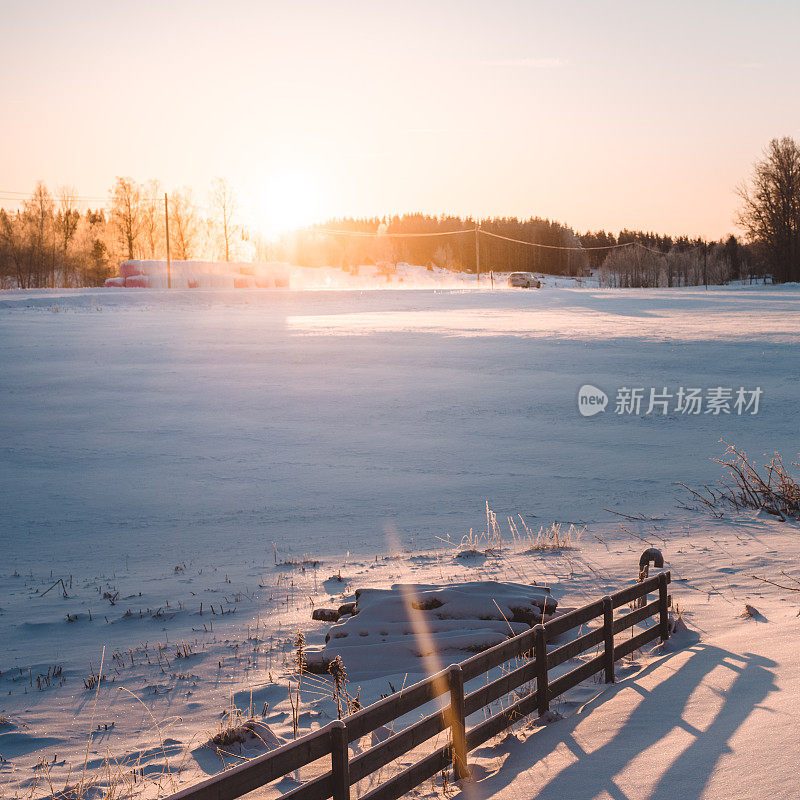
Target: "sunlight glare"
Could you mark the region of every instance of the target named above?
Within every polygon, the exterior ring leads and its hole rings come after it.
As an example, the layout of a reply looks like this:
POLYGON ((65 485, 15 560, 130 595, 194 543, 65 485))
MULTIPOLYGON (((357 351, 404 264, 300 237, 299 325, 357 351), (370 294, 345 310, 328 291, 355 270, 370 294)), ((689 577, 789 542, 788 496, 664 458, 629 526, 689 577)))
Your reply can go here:
POLYGON ((255 192, 252 213, 254 226, 266 235, 273 237, 292 230, 309 225, 321 219, 321 195, 318 179, 306 169, 287 169, 265 176, 260 188, 255 192))

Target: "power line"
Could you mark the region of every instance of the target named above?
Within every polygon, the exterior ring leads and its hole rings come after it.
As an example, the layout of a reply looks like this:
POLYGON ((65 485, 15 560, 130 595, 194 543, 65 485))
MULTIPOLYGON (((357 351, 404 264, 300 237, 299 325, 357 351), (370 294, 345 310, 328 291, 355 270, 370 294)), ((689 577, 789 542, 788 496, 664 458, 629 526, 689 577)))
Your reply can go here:
MULTIPOLYGON (((19 192, 8 190, 0 190, 0 196, 8 196, 7 199, 18 199, 22 200, 35 198, 36 194, 31 192, 19 192)), ((81 195, 68 193, 68 198, 75 200, 102 200, 109 201, 109 195, 100 196, 81 195)), ((58 197, 53 195, 48 191, 51 197, 58 197)))
POLYGON ((575 251, 598 250, 607 250, 631 246, 638 243, 636 241, 612 245, 587 247, 581 246, 566 246, 550 245, 526 241, 512 238, 490 232, 479 228, 479 233, 494 238, 529 246, 547 249, 575 251))
POLYGON ((379 237, 397 238, 442 236, 477 232, 483 235, 498 239, 532 247, 554 250, 581 252, 618 249, 635 246, 656 254, 663 255, 663 251, 649 247, 636 240, 612 245, 596 246, 566 246, 552 245, 516 239, 491 232, 479 227, 452 231, 421 233, 390 233, 354 231, 315 228, 300 232, 321 233, 332 235, 345 235, 374 238, 379 237))
POLYGON ((652 253, 659 255, 666 255, 665 251, 664 251, 649 247, 638 241, 635 241, 630 244, 633 244, 640 248, 652 253))
MULTIPOLYGON (((92 201, 99 201, 97 208, 101 208, 101 204, 106 206, 113 202, 113 197, 107 196, 69 195, 67 199, 78 205, 87 204, 93 204, 92 201)), ((11 193, 0 190, 0 205, 6 203, 18 205, 26 201, 36 199, 36 194, 11 193)), ((151 206, 163 207, 165 203, 164 198, 160 197, 145 197, 140 200, 144 207, 151 206)), ((210 213, 211 209, 206 205, 192 202, 191 206, 194 210, 210 213)), ((50 199, 56 207, 60 204, 62 198, 57 195, 50 195, 50 199)))
MULTIPOLYGON (((314 228, 303 231, 309 233, 317 233, 329 235, 341 235, 374 238, 378 237, 397 238, 443 236, 470 233, 475 233, 476 228, 463 229, 452 231, 417 233, 403 233, 352 231, 318 228, 314 228)), ((590 250, 607 250, 635 246, 645 247, 636 241, 612 245, 587 247, 581 246, 562 246, 545 244, 516 239, 487 231, 479 227, 477 230, 479 234, 502 240, 538 248, 582 252, 590 250)))
MULTIPOLYGON (((9 200, 17 200, 19 201, 36 198, 37 194, 30 192, 19 192, 0 189, 0 200, 4 199, 9 200)), ((74 194, 67 192, 68 199, 78 201, 99 201, 110 202, 113 198, 109 195, 88 195, 74 194)), ((163 204, 165 200, 159 196, 148 196, 146 195, 141 197, 142 202, 146 203, 163 204)), ((55 194, 47 191, 53 201, 59 201, 61 193, 57 189, 55 194)), ((198 207, 202 207, 196 204, 192 204, 198 207)))
POLYGON ((398 238, 421 237, 447 236, 474 232, 474 228, 451 231, 407 233, 376 232, 338 230, 322 228, 309 228, 297 232, 304 233, 317 233, 329 235, 347 235, 361 237, 368 237, 373 238, 377 237, 398 238))

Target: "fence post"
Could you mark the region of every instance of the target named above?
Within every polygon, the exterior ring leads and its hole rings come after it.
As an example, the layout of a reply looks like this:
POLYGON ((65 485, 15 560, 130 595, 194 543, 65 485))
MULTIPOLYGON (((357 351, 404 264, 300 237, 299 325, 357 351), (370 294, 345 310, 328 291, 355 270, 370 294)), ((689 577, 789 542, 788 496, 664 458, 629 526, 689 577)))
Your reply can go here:
POLYGON ((538 715, 542 716, 547 713, 549 709, 548 686, 548 673, 546 639, 546 631, 544 625, 540 624, 534 627, 534 654, 536 665, 536 675, 537 685, 536 694, 538 715))
POLYGON ((470 774, 467 765, 467 760, 465 726, 465 707, 463 677, 462 669, 459 664, 450 665, 448 677, 450 697, 450 723, 452 743, 454 772, 456 780, 468 778, 470 774))
POLYGON ((349 752, 346 725, 342 720, 336 720, 330 723, 331 750, 332 770, 333 800, 350 800, 349 752))
POLYGON ((669 572, 659 574, 659 619, 660 635, 662 643, 667 641, 669 637, 668 599, 667 589, 669 577, 669 572))
POLYGON ((605 679, 605 683, 612 683, 615 679, 614 656, 613 605, 610 595, 602 598, 603 608, 603 619, 604 653, 605 679))
MULTIPOLYGON (((642 582, 648 578, 650 561, 657 568, 663 568, 664 564, 663 554, 656 548, 650 547, 641 554, 639 562, 639 567, 638 582, 642 582)), ((634 602, 633 608, 641 608, 648 604, 648 597, 646 594, 634 602)))

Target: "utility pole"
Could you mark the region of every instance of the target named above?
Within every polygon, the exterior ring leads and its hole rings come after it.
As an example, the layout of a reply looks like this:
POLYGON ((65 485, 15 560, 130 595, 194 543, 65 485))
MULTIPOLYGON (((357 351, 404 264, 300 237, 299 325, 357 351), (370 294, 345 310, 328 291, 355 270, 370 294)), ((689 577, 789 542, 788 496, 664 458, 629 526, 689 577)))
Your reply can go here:
POLYGON ((167 267, 168 288, 171 288, 171 269, 170 244, 168 214, 168 195, 165 191, 164 201, 165 199, 165 221, 166 243, 167 267))
POLYGON ((479 225, 476 221, 475 230, 475 239, 476 261, 476 273, 477 281, 480 282, 480 262, 479 239, 479 225))

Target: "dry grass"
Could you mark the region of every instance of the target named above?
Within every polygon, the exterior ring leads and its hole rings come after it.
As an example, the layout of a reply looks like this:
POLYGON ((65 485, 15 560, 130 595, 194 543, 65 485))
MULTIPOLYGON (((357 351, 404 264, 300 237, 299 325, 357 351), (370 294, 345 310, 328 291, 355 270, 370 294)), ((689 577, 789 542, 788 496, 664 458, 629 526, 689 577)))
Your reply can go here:
POLYGON ((219 747, 227 747, 237 743, 244 743, 247 739, 246 731, 244 727, 248 720, 247 716, 237 707, 231 702, 229 706, 223 713, 218 724, 218 729, 215 734, 211 737, 211 743, 219 747))
POLYGON ((266 702, 260 713, 261 719, 257 718, 251 691, 251 699, 247 709, 241 709, 234 703, 232 695, 228 705, 221 714, 217 730, 210 738, 206 746, 214 746, 221 757, 232 754, 227 749, 236 744, 252 746, 258 742, 267 750, 271 749, 278 745, 279 741, 264 720, 268 712, 269 706, 266 702))
POLYGON ((161 739, 161 749, 164 757, 163 763, 157 766, 151 763, 145 764, 141 755, 135 759, 114 757, 108 749, 99 768, 84 771, 82 764, 77 770, 71 767, 66 777, 58 780, 51 774, 54 764, 43 758, 35 765, 33 779, 15 787, 0 787, 0 798, 10 800, 111 800, 138 797, 157 797, 176 792, 179 778, 189 751, 184 749, 180 761, 171 763, 168 755, 179 755, 177 748, 165 744, 161 725, 155 729, 161 739))
POLYGON ((576 548, 579 541, 586 530, 586 526, 556 522, 549 525, 539 526, 538 530, 530 527, 522 515, 506 516, 506 527, 500 525, 496 514, 486 502, 486 530, 477 533, 472 529, 454 546, 450 538, 438 540, 455 551, 455 556, 463 558, 474 555, 499 556, 504 552, 515 553, 525 553, 572 550, 576 548))
MULTIPOLYGON (((774 454, 761 468, 747 457, 746 453, 721 440, 727 446, 722 458, 712 460, 724 468, 723 476, 714 489, 704 485, 700 491, 694 490, 682 483, 678 484, 691 493, 695 500, 708 507, 715 516, 721 517, 720 506, 726 505, 733 506, 736 510, 745 509, 762 510, 783 520, 800 518, 800 485, 787 471, 779 454, 774 454)), ((800 463, 792 462, 791 466, 800 467, 800 463)))
POLYGON ((525 523, 525 520, 518 514, 519 526, 512 517, 508 517, 509 526, 512 532, 514 548, 516 552, 553 551, 570 550, 575 548, 582 535, 586 531, 586 527, 579 528, 572 524, 566 525, 559 522, 555 522, 548 526, 540 526, 536 533, 525 523))

